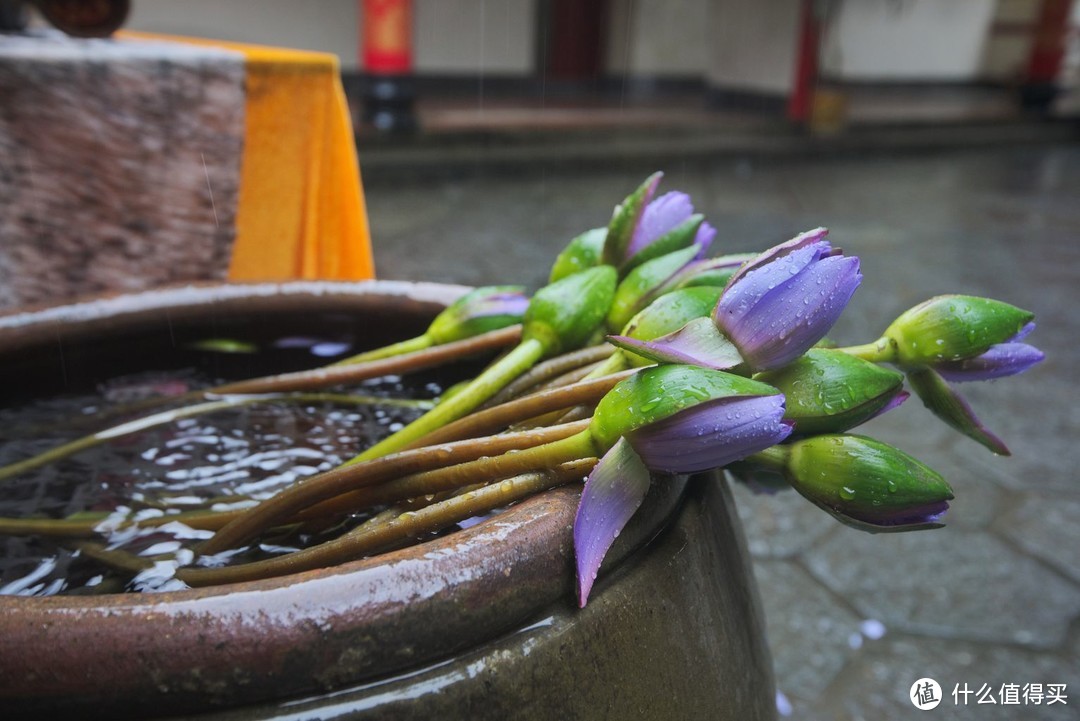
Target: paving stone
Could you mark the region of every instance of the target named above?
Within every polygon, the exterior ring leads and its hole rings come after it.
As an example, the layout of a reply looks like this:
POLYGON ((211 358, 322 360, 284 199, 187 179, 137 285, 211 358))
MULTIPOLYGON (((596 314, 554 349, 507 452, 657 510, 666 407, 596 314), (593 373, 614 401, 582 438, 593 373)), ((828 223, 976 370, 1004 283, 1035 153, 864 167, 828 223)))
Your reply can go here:
POLYGON ((813 712, 836 721, 896 721, 920 718, 942 718, 961 721, 1065 721, 1077 718, 1077 707, 1080 703, 1080 667, 1068 664, 1060 655, 1006 646, 899 636, 891 636, 870 647, 846 668, 813 708, 813 712), (912 685, 921 678, 933 678, 942 687, 942 700, 935 710, 921 711, 914 706, 909 697, 912 685), (1033 705, 1031 695, 1027 707, 1022 696, 1024 684, 1052 684, 1065 684, 1066 703, 1033 705), (1002 705, 1002 687, 1006 684, 1019 684, 1019 705, 1002 705), (997 704, 978 704, 979 692, 986 684, 982 698, 995 698, 997 704), (964 706, 964 684, 975 693, 967 697, 968 703, 964 706))
POLYGON ((1028 552, 1060 570, 1080 583, 1080 496, 1071 498, 1058 496, 1026 495, 1018 506, 1003 517, 998 525, 999 531, 1014 541, 1028 552))
POLYGON ((987 533, 946 528, 940 531, 870 535, 844 527, 806 555, 806 563, 815 576, 869 617, 880 619, 886 626, 919 633, 975 639, 1005 641, 1052 647, 1062 643, 1069 623, 1080 611, 1080 589, 987 533))
POLYGON ((786 558, 802 552, 808 548, 819 538, 836 526, 837 522, 801 496, 792 490, 784 491, 772 495, 755 493, 739 482, 732 482, 731 486, 741 520, 745 529, 750 553, 756 558, 786 558))
POLYGON ((755 572, 765 612, 767 629, 776 672, 778 689, 795 705, 804 705, 806 700, 815 699, 856 651, 852 638, 861 638, 859 617, 794 563, 779 561, 756 561, 755 572))

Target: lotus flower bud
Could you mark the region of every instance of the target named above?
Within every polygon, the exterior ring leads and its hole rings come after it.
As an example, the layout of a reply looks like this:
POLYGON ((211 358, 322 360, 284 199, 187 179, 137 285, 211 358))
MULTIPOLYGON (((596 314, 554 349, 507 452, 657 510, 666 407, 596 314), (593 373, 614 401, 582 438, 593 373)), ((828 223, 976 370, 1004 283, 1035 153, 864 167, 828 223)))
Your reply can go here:
POLYGON ((426 334, 434 344, 443 344, 463 339, 516 324, 521 322, 529 301, 520 286, 490 286, 475 289, 458 299, 437 315, 428 328, 426 334))
POLYGON ((575 273, 591 268, 599 264, 605 240, 608 232, 607 228, 596 228, 588 231, 574 238, 557 257, 550 274, 549 283, 555 282, 575 273))
POLYGON ((795 361, 780 369, 758 374, 755 379, 768 384, 783 392, 787 400, 786 418, 795 422, 795 433, 800 436, 842 432, 858 425, 902 403, 909 395, 903 391, 903 374, 837 350, 811 349, 795 361))
POLYGON ((798 492, 845 523, 872 532, 909 530, 941 526, 939 520, 948 508, 948 501, 954 497, 951 488, 940 475, 916 459, 889 445, 870 438, 853 435, 824 435, 798 441, 787 446, 786 477, 798 492))
POLYGON ((703 216, 695 214, 689 195, 679 192, 670 192, 656 199, 652 199, 662 175, 657 173, 648 178, 636 191, 616 207, 604 245, 602 257, 603 262, 616 267, 622 277, 644 263, 677 250, 693 246, 697 251, 693 257, 702 258, 716 234, 715 229, 703 220, 703 216))
POLYGON ((546 286, 535 293, 525 313, 524 319, 523 340, 538 340, 544 348, 547 355, 553 355, 580 347, 591 338, 610 308, 616 285, 616 271, 608 266, 598 266, 561 279, 546 286))
POLYGON ((791 432, 790 425, 782 421, 784 398, 775 388, 753 380, 718 371, 693 366, 668 365, 646 369, 619 383, 598 404, 589 430, 600 448, 611 448, 620 437, 626 437, 650 469, 675 472, 690 472, 719 467, 781 441, 791 432))
POLYGON ((963 360, 979 356, 997 344, 1004 343, 1017 336, 1035 318, 1032 313, 996 300, 962 295, 945 295, 929 299, 901 314, 886 330, 884 335, 895 347, 895 361, 904 366, 934 365, 942 362, 963 360))
POLYGON ((818 229, 800 235, 765 252, 736 271, 718 304, 714 316, 717 328, 732 341, 750 367, 756 370, 778 368, 794 360, 824 336, 839 317, 861 280, 858 258, 843 256, 825 240, 826 229, 818 229))
POLYGON ((642 502, 651 480, 650 470, 687 473, 723 466, 784 440, 792 429, 783 419, 784 397, 767 385, 733 375, 698 367, 668 365, 644 370, 616 385, 599 403, 588 431, 598 449, 607 450, 586 481, 574 526, 574 539, 578 573, 580 604, 584 607, 602 561, 612 542, 642 502))

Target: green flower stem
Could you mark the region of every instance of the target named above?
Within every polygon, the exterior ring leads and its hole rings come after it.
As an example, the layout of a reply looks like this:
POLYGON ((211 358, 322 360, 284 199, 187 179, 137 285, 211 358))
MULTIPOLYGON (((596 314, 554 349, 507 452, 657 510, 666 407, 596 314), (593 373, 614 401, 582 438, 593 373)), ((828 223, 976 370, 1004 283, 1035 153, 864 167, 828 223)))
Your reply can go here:
POLYGON ((434 342, 428 335, 424 334, 416 337, 357 354, 333 363, 329 367, 351 365, 389 358, 426 349, 433 346, 434 342))
POLYGON ((305 403, 310 402, 330 402, 342 404, 363 404, 403 406, 418 408, 430 407, 430 402, 382 398, 371 396, 352 396, 345 394, 308 393, 291 394, 234 395, 214 401, 187 406, 146 416, 63 444, 21 461, 0 468, 0 482, 115 439, 171 423, 177 420, 204 415, 227 409, 264 403, 279 402, 305 403))
POLYGON ((346 383, 353 383, 389 374, 400 374, 428 368, 470 356, 484 353, 515 343, 520 338, 521 326, 516 325, 466 339, 391 358, 344 366, 332 366, 241 381, 209 389, 208 393, 231 394, 260 393, 309 390, 346 383))
POLYGON ((344 466, 301 480, 251 509, 242 512, 203 544, 200 553, 211 554, 239 546, 264 531, 308 508, 363 487, 392 480, 406 474, 412 474, 456 463, 461 463, 485 456, 526 448, 564 438, 578 429, 561 427, 468 440, 456 443, 405 451, 356 465, 344 466))
POLYGON ((561 411, 572 406, 596 402, 622 379, 632 375, 634 371, 623 372, 534 393, 494 407, 472 413, 423 437, 409 446, 434 445, 497 432, 514 424, 552 411, 561 411))
POLYGON ((445 425, 464 416, 494 395, 509 382, 531 367, 545 352, 545 345, 537 339, 526 339, 509 353, 491 365, 463 390, 440 403, 432 410, 390 436, 377 443, 345 463, 346 466, 381 457, 402 449, 412 442, 445 425))
POLYGON ((787 446, 778 445, 748 456, 745 460, 756 464, 782 473, 787 467, 790 451, 787 446))
POLYGON ((563 439, 501 455, 481 457, 467 462, 410 475, 376 486, 368 486, 349 494, 349 507, 342 507, 337 510, 353 512, 381 504, 394 503, 410 498, 441 492, 480 482, 504 478, 522 473, 554 467, 562 463, 600 454, 590 431, 586 429, 563 439))
MULTIPOLYGON (((585 382, 601 378, 616 378, 620 380, 636 372, 638 368, 629 369, 626 353, 618 348, 614 353, 583 377, 580 382, 585 382)), ((556 410, 526 419, 529 427, 545 426, 561 422, 567 422, 585 416, 581 413, 575 413, 574 409, 567 411, 556 409, 556 410)), ((580 402, 586 404, 596 399, 586 399, 580 402)))
POLYGON ((844 347, 835 349, 848 354, 875 363, 892 363, 897 361, 897 350, 895 342, 885 336, 871 343, 861 345, 844 347))
POLYGON ((401 513, 388 520, 364 524, 335 540, 294 553, 262 561, 219 568, 182 568, 176 573, 179 579, 194 587, 240 582, 280 576, 335 565, 368 555, 375 550, 436 531, 472 517, 484 514, 541 491, 580 479, 596 464, 596 458, 589 457, 562 464, 552 469, 523 474, 440 501, 418 510, 401 513))
POLYGON ((496 405, 504 403, 556 377, 579 368, 608 358, 614 351, 613 347, 606 343, 601 345, 588 347, 560 355, 538 364, 507 385, 488 401, 487 405, 496 405))

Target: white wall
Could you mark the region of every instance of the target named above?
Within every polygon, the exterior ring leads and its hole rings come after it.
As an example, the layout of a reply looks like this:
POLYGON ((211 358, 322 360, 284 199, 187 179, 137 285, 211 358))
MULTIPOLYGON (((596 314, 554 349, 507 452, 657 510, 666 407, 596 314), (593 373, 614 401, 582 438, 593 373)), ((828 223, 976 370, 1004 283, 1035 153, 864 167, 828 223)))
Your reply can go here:
POLYGON ((980 76, 988 30, 996 12, 997 0, 848 0, 838 4, 838 10, 826 27, 821 58, 821 68, 825 76, 843 80, 866 81, 971 81, 980 76))
POLYGON ((535 70, 537 53, 536 42, 537 0, 414 0, 414 42, 416 71, 423 73, 456 74, 532 74, 535 70))
POLYGON ((785 95, 789 93, 793 83, 798 40, 800 3, 793 0, 714 0, 710 5, 709 25, 711 42, 707 79, 712 87, 785 95))
MULTIPOLYGON (((337 54, 345 70, 358 68, 362 19, 357 0, 134 0, 126 29, 149 31, 322 51, 337 54)), ((416 69, 420 72, 510 74, 531 74, 535 68, 537 0, 414 0, 414 45, 416 69)))
POLYGON ((343 68, 353 69, 358 65, 359 28, 357 0, 309 0, 303 3, 291 0, 134 0, 126 29, 201 37, 329 52, 338 55, 343 68))
POLYGON ((612 74, 632 73, 647 76, 702 76, 708 63, 710 34, 708 22, 710 0, 612 0, 609 5, 608 41, 605 53, 605 72, 612 74))

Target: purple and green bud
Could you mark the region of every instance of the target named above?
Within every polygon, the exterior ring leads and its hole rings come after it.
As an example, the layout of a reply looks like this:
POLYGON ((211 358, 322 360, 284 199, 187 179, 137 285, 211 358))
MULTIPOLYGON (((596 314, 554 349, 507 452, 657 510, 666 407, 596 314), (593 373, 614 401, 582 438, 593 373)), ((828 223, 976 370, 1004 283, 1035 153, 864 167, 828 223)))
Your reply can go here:
POLYGON ((787 366, 756 375, 755 379, 768 384, 783 392, 787 401, 786 419, 795 422, 795 435, 802 436, 844 432, 899 405, 909 396, 903 389, 904 376, 900 373, 837 350, 811 349, 787 366))
POLYGON ((569 276, 546 286, 535 293, 524 315, 523 342, 536 340, 544 347, 544 355, 549 356, 575 349, 589 341, 608 313, 615 293, 616 273, 610 266, 602 265, 569 276))
POLYGON ((653 199, 662 174, 657 173, 651 176, 616 208, 605 239, 601 261, 618 269, 620 276, 624 276, 642 264, 681 249, 695 247, 694 258, 703 258, 717 231, 703 219, 703 215, 695 214, 691 199, 687 194, 675 191, 653 199))
POLYGON ((597 447, 607 450, 586 481, 574 526, 580 604, 584 607, 601 563, 616 536, 641 503, 649 486, 652 472, 690 473, 720 467, 782 442, 791 432, 790 423, 784 420, 784 398, 775 389, 750 379, 698 367, 669 365, 644 370, 616 385, 598 404, 588 431, 597 447))
POLYGON ((889 532, 941 527, 940 520, 953 496, 952 489, 940 475, 921 462, 892 446, 870 438, 853 435, 823 435, 794 442, 786 446, 785 476, 798 492, 846 524, 872 532, 889 532))
POLYGON ((550 273, 549 284, 579 272, 597 266, 601 261, 604 245, 608 232, 608 228, 598 228, 587 231, 571 240, 564 250, 558 255, 550 273))
POLYGON ((714 316, 717 328, 732 341, 750 367, 755 370, 767 370, 785 365, 804 353, 823 337, 837 320, 861 281, 858 258, 844 256, 825 240, 826 229, 815 229, 770 249, 742 267, 734 274, 718 304, 714 316))
POLYGON ((520 323, 529 304, 529 300, 520 286, 491 286, 478 288, 464 295, 438 314, 425 333, 434 345, 438 345, 460 340, 520 323))
POLYGON ((990 299, 963 295, 944 295, 932 298, 904 312, 886 329, 884 336, 892 346, 894 357, 882 358, 906 367, 921 366, 935 366, 940 363, 966 360, 982 355, 995 345, 1008 342, 1021 334, 1034 319, 1034 314, 1006 303, 990 299))

